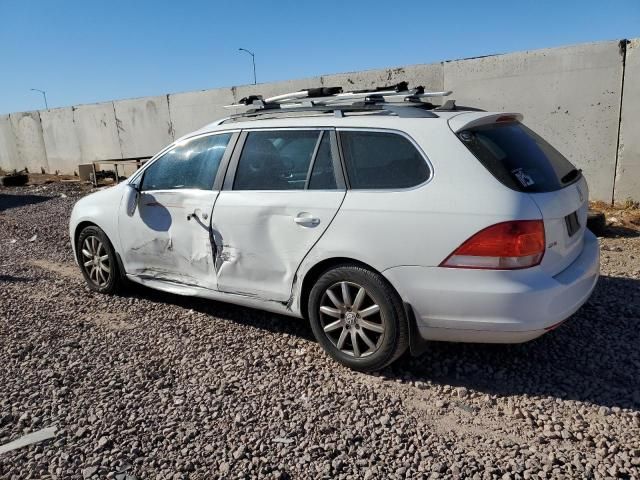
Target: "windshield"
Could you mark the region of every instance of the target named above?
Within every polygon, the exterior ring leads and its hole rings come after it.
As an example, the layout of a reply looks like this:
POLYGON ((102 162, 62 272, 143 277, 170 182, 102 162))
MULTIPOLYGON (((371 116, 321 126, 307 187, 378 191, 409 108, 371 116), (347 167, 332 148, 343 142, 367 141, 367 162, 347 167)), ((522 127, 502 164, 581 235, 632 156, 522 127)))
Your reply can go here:
POLYGON ((469 129, 459 132, 458 137, 486 168, 503 184, 515 190, 532 193, 556 191, 576 181, 581 176, 579 171, 559 152, 541 137, 521 123, 514 122, 503 124, 492 124, 469 129))

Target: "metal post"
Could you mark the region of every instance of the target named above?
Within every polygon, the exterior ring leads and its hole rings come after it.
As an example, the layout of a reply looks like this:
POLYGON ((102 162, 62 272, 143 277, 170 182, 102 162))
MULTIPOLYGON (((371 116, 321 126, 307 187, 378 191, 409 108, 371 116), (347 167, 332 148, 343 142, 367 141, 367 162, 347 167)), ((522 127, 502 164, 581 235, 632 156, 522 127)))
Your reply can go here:
POLYGON ((254 53, 248 50, 243 48, 239 48, 239 51, 243 51, 251 55, 252 59, 253 71, 254 85, 257 83, 256 78, 255 56, 254 53))
POLYGON ((47 111, 48 109, 48 105, 46 96, 46 92, 43 90, 32 88, 31 87, 31 91, 35 91, 39 92, 43 95, 44 99, 45 107, 47 111))

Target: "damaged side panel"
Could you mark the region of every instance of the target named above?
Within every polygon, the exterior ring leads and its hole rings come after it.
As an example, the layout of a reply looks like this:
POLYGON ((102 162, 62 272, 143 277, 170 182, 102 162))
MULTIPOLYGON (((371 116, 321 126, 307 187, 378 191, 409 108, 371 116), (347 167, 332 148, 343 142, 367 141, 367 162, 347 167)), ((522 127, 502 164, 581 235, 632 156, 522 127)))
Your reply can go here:
POLYGON ((286 303, 290 300, 293 278, 304 257, 320 238, 335 215, 345 195, 345 191, 221 191, 215 206, 212 227, 217 244, 216 267, 219 291, 256 296, 264 299, 286 303))
POLYGON ((119 217, 120 238, 126 271, 130 274, 186 286, 194 286, 210 289, 216 289, 216 278, 210 234, 210 217, 218 191, 195 190, 185 190, 142 192, 139 197, 137 208, 130 218, 124 211, 119 217))

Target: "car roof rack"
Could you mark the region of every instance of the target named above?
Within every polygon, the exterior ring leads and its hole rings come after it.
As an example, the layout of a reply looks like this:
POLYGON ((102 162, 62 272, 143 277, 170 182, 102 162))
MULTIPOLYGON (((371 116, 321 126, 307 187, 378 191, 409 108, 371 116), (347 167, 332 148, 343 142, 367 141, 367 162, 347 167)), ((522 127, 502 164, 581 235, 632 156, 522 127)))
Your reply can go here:
POLYGON ((409 89, 407 82, 401 82, 395 85, 382 86, 367 90, 357 90, 346 92, 340 87, 324 87, 312 88, 265 98, 260 95, 251 95, 243 98, 236 104, 228 105, 224 108, 243 109, 243 111, 230 116, 229 120, 244 118, 253 118, 268 114, 308 112, 325 113, 333 113, 338 116, 344 116, 344 113, 378 113, 403 117, 426 118, 438 117, 431 110, 438 107, 425 100, 429 98, 450 96, 451 91, 426 91, 422 85, 409 89))

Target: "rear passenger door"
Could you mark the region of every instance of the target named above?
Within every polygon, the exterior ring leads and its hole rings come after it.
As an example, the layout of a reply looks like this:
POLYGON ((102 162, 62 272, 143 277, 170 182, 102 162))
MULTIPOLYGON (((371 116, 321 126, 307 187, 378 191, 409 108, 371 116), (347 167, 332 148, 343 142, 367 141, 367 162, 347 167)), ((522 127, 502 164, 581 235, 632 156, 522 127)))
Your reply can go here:
POLYGON ((217 250, 216 265, 219 291, 255 296, 268 300, 285 301, 289 299, 294 276, 301 261, 326 230, 340 207, 346 192, 338 156, 336 135, 332 129, 277 129, 246 131, 242 133, 213 212, 212 227, 217 250))

